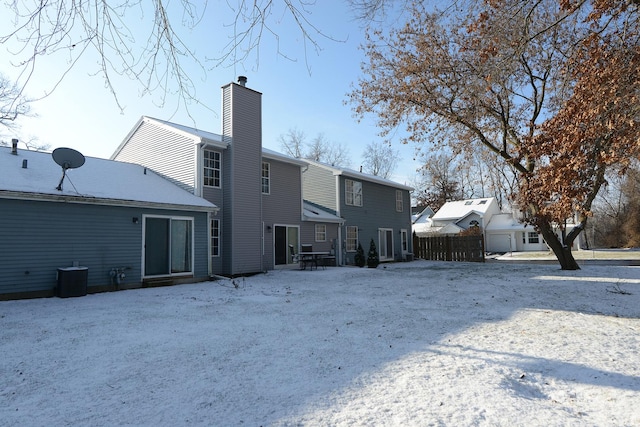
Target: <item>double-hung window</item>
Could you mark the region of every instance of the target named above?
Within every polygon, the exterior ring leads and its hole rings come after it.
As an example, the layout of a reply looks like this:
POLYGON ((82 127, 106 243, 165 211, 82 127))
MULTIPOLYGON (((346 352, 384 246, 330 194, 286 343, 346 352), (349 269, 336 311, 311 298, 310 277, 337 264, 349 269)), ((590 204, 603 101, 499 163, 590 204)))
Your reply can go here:
POLYGON ((396 211, 399 212, 403 212, 403 195, 401 190, 396 190, 396 211))
POLYGON ((326 228, 326 224, 316 224, 315 227, 315 241, 318 242, 325 242, 326 240, 326 233, 327 235, 326 228))
POLYGON ((539 234, 536 232, 526 232, 524 233, 523 234, 523 243, 525 244, 529 243, 530 244, 537 244, 540 242, 539 238, 539 234))
POLYGON ((270 164, 266 162, 262 162, 262 170, 261 179, 262 193, 265 194, 270 194, 270 164))
POLYGON ((356 181, 347 179, 345 181, 345 201, 346 205, 357 206, 362 206, 362 184, 360 181, 356 181))
POLYGON ((211 219, 211 253, 212 257, 220 257, 220 219, 211 219))
POLYGON ((221 156, 220 152, 209 150, 204 150, 204 157, 203 180, 205 186, 212 187, 220 187, 221 171, 221 156))
POLYGON ((357 250, 358 236, 358 226, 346 226, 346 252, 354 252, 357 250))

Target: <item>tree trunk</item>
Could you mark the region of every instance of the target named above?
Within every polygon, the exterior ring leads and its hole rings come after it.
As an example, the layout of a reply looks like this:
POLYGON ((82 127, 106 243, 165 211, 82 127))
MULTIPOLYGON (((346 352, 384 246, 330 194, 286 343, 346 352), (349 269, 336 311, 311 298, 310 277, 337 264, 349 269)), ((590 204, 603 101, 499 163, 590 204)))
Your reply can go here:
POLYGON ((538 224, 539 230, 546 242, 554 253, 560 264, 562 270, 579 270, 580 268, 573 256, 570 244, 561 241, 559 237, 554 233, 552 225, 550 223, 538 224))

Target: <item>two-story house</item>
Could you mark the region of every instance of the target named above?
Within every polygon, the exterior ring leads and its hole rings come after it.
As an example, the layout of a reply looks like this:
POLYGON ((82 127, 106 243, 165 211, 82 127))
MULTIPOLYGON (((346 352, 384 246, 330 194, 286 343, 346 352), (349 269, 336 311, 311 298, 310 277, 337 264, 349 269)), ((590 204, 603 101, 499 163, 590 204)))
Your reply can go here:
POLYGON ((217 134, 149 117, 142 117, 112 155, 111 159, 140 164, 153 170, 194 194, 202 197, 216 205, 221 210, 210 222, 210 237, 212 274, 237 275, 254 273, 295 264, 289 248, 293 244, 295 252, 299 252, 301 243, 316 242, 315 249, 329 251, 336 240, 342 219, 318 206, 303 203, 301 173, 308 163, 262 147, 262 128, 261 93, 246 86, 246 78, 240 77, 237 83, 230 83, 222 87, 222 133, 217 134))
POLYGON ((371 239, 375 243, 381 262, 405 260, 412 257, 410 192, 412 188, 386 179, 345 168, 338 168, 317 162, 309 161, 309 165, 303 171, 303 190, 305 199, 334 212, 336 216, 343 218, 345 223, 339 228, 337 255, 339 264, 353 264, 358 244, 361 244, 366 254, 369 249, 371 239))

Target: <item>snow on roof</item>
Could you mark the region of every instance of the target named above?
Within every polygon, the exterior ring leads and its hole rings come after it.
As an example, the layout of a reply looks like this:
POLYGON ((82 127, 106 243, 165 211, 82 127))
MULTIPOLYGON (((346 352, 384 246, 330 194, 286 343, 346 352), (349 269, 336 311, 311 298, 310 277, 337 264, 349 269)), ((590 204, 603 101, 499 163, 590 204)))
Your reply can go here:
POLYGON ((210 142, 214 142, 223 143, 224 139, 222 135, 217 134, 199 129, 175 123, 151 117, 145 116, 142 118, 150 121, 154 121, 169 127, 177 129, 181 131, 189 134, 198 138, 198 139, 205 140, 210 142))
POLYGON ((419 237, 426 237, 433 234, 437 233, 442 227, 438 226, 433 226, 432 221, 428 218, 423 222, 417 222, 412 224, 412 232, 416 234, 419 237))
POLYGON ((444 204, 432 217, 435 220, 447 220, 463 218, 470 213, 475 212, 482 216, 484 215, 489 207, 495 203, 495 198, 483 198, 479 199, 471 199, 455 201, 451 201, 444 204))
POLYGON ((303 204, 303 215, 305 220, 317 222, 339 223, 340 224, 344 223, 344 219, 329 212, 321 208, 315 204, 305 201, 303 204))
POLYGON ((423 223, 427 221, 432 217, 434 213, 432 209, 429 207, 427 207, 420 212, 412 215, 412 223, 423 223))
POLYGON ((331 170, 334 175, 343 175, 349 177, 372 182, 392 187, 409 191, 413 191, 414 187, 407 186, 381 177, 360 172, 347 168, 330 166, 330 165, 315 161, 307 160, 307 162, 325 169, 331 170))
MULTIPOLYGON (((154 122, 159 125, 173 129, 186 134, 195 139, 195 142, 214 145, 221 148, 227 148, 227 140, 231 140, 231 138, 226 138, 221 135, 206 131, 183 125, 146 116, 143 116, 140 121, 154 122)), ((297 159, 269 149, 263 148, 262 153, 263 157, 303 166, 307 165, 307 162, 301 159, 297 159)), ((116 153, 122 148, 131 135, 128 135, 122 145, 116 151, 116 153)), ((138 127, 139 126, 135 126, 134 130, 138 127)))
POLYGON ((500 213, 502 214, 497 214, 492 217, 489 223, 486 227, 486 231, 511 230, 524 230, 529 229, 533 231, 533 227, 519 222, 511 213, 500 213))
POLYGON ((11 154, 11 147, 0 147, 0 168, 2 175, 0 182, 0 197, 10 198, 38 198, 52 200, 62 197, 66 200, 72 199, 85 203, 165 206, 183 210, 187 209, 209 211, 219 210, 215 205, 190 193, 151 171, 139 165, 97 158, 87 157, 84 165, 76 169, 67 169, 61 192, 57 189, 62 177, 62 169, 53 159, 51 153, 22 150, 18 150, 17 155, 11 154))
POLYGON ((303 159, 299 159, 292 157, 286 155, 266 148, 262 148, 262 153, 263 157, 288 163, 295 164, 299 166, 305 166, 309 163, 303 159))

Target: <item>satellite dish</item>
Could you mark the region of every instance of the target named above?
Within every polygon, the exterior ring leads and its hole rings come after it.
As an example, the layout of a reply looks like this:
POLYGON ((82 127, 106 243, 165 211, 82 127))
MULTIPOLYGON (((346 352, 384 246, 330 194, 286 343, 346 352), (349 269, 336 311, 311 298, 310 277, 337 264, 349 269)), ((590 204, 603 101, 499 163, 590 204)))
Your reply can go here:
POLYGON ((55 162, 62 167, 63 173, 62 177, 58 186, 56 190, 62 191, 62 184, 66 175, 66 169, 72 169, 81 167, 85 162, 85 157, 79 152, 73 149, 64 147, 61 147, 56 149, 52 152, 52 156, 55 162))

